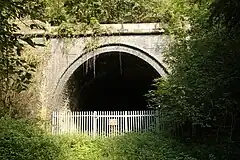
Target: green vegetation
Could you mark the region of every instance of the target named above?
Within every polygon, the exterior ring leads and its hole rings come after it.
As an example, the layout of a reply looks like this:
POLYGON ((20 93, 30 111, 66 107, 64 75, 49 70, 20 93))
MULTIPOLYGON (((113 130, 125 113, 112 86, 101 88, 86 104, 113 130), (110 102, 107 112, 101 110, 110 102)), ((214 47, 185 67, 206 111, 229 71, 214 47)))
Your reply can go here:
POLYGON ((169 0, 171 1, 163 0, 149 0, 147 4, 142 0, 82 0, 57 0, 59 1, 46 0, 47 7, 46 10, 46 19, 50 24, 55 25, 59 25, 64 22, 73 23, 79 22, 82 23, 89 23, 92 18, 93 18, 99 21, 99 23, 131 23, 136 22, 134 23, 141 22, 167 22, 171 17, 171 10, 169 10, 170 6, 176 2, 169 0))
MULTIPOLYGON (((239 83, 239 62, 240 58, 237 45, 239 41, 238 32, 229 32, 229 28, 223 25, 223 21, 217 22, 214 19, 211 25, 209 22, 212 16, 210 10, 206 10, 211 5, 199 4, 198 10, 202 10, 206 8, 202 14, 189 14, 190 12, 186 15, 191 23, 191 29, 185 34, 176 34, 174 42, 171 45, 169 50, 165 54, 166 61, 172 70, 170 75, 166 78, 160 78, 156 84, 158 89, 149 93, 150 97, 152 96, 153 105, 159 106, 167 120, 173 120, 182 123, 189 121, 195 124, 200 124, 207 127, 215 126, 234 125, 227 122, 231 121, 234 122, 239 110, 239 83)), ((192 10, 196 12, 196 8, 192 10)), ((201 13, 200 11, 196 13, 201 13)))
MULTIPOLYGON (((147 1, 139 0, 41 0, 34 1, 28 0, 3 0, 0 5, 0 117, 8 116, 13 118, 22 117, 27 118, 23 106, 28 105, 17 97, 30 87, 33 81, 33 76, 38 64, 37 60, 32 61, 22 55, 25 48, 24 42, 33 47, 37 45, 28 37, 16 37, 13 33, 19 30, 16 20, 22 22, 27 19, 37 19, 55 25, 60 25, 62 30, 70 27, 75 32, 74 26, 81 24, 86 28, 90 27, 93 31, 98 23, 156 22, 168 24, 167 30, 172 42, 165 54, 165 59, 171 72, 168 76, 157 80, 155 84, 156 89, 149 92, 148 96, 150 106, 161 110, 164 121, 174 121, 180 124, 179 128, 173 128, 174 132, 180 133, 175 141, 170 133, 168 138, 161 135, 147 134, 131 134, 119 137, 103 139, 91 139, 87 137, 72 136, 68 137, 56 137, 50 136, 39 128, 34 122, 23 120, 14 120, 10 118, 0 118, 0 158, 4 160, 11 159, 102 159, 204 159, 233 159, 234 152, 233 147, 237 147, 236 142, 240 139, 238 126, 239 125, 240 57, 239 51, 240 33, 239 1, 231 0, 151 0, 147 1), (182 145, 188 142, 188 146, 182 145)), ((33 23, 27 27, 34 28, 42 27, 33 23)))
MULTIPOLYGON (((189 139, 203 143, 212 143, 228 145, 234 145, 239 139, 239 131, 238 127, 239 123, 239 91, 240 87, 239 83, 240 75, 239 69, 240 65, 239 45, 239 14, 230 10, 237 11, 240 3, 231 1, 221 1, 212 1, 215 3, 210 3, 206 1, 196 2, 194 7, 189 11, 184 13, 191 25, 191 30, 184 32, 180 31, 175 32, 173 41, 169 49, 165 54, 165 59, 171 69, 171 74, 165 78, 161 78, 154 84, 158 89, 148 92, 149 102, 163 113, 163 118, 167 121, 175 121, 182 125, 176 130, 181 130, 180 138, 189 139)), ((221 151, 229 154, 229 150, 226 148, 221 151)))
POLYGON ((95 160, 103 160, 107 159, 116 160, 143 160, 147 159, 156 160, 180 160, 225 159, 231 158, 224 153, 216 152, 226 146, 211 146, 207 144, 203 145, 195 144, 194 143, 182 144, 176 140, 174 140, 170 137, 163 136, 162 134, 146 133, 129 133, 119 137, 93 138, 82 135, 68 135, 54 136, 49 134, 44 130, 42 128, 41 122, 37 121, 19 119, 15 120, 11 118, 3 117, 0 120, 0 156, 1 160, 8 160, 12 159, 21 160, 31 160, 35 159, 40 160, 46 159, 51 160, 95 160))
POLYGON ((34 68, 36 67, 34 63, 28 63, 21 55, 24 48, 23 41, 34 47, 36 45, 29 37, 25 37, 19 38, 12 34, 20 29, 14 21, 17 19, 21 20, 26 17, 32 18, 34 19, 40 17, 39 12, 45 6, 39 1, 34 2, 26 0, 27 1, 15 0, 11 1, 3 0, 0 5, 0 96, 0 106, 1 114, 7 114, 13 117, 13 113, 19 112, 13 106, 18 101, 14 101, 16 95, 27 89, 29 84, 31 83, 32 73, 34 72, 34 68))
POLYGON ((40 130, 38 125, 33 122, 28 121, 24 120, 16 120, 9 118, 4 118, 4 117, 0 119, 0 159, 3 160, 9 160, 13 159, 18 160, 31 160, 35 159, 40 160, 46 159, 51 160, 55 160, 59 158, 60 148, 54 140, 49 136, 45 135, 43 131, 41 129, 40 130))
POLYGON ((201 158, 205 159, 208 154, 195 154, 199 151, 192 149, 190 151, 190 146, 185 146, 172 139, 150 133, 139 134, 133 133, 124 135, 124 136, 104 138, 93 138, 77 135, 53 136, 49 135, 42 130, 40 128, 39 124, 31 121, 21 120, 15 120, 8 118, 0 118, 0 156, 1 160, 7 160, 11 159, 20 160, 31 160, 35 159, 40 160, 46 159, 51 160, 95 160, 93 159, 100 160, 108 159, 115 160, 129 160, 133 159, 140 160, 150 159, 155 160, 155 159, 168 160, 170 159, 175 160, 195 160, 201 158))

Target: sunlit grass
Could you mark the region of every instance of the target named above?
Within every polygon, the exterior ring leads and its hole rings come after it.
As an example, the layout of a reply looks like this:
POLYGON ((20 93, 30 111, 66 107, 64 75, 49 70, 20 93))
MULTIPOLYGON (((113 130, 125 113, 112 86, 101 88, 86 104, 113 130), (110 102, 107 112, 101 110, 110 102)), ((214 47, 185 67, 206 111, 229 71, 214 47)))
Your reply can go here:
MULTIPOLYGON (((104 137, 94 137, 86 135, 78 135, 80 134, 71 135, 67 134, 63 135, 51 135, 40 129, 37 124, 30 121, 20 120, 15 120, 8 118, 0 118, 0 159, 3 160, 149 160, 185 160, 208 159, 208 155, 207 148, 197 146, 182 144, 176 140, 166 137, 160 134, 149 133, 128 133, 120 136, 104 137)), ((214 155, 214 151, 210 152, 214 155)))

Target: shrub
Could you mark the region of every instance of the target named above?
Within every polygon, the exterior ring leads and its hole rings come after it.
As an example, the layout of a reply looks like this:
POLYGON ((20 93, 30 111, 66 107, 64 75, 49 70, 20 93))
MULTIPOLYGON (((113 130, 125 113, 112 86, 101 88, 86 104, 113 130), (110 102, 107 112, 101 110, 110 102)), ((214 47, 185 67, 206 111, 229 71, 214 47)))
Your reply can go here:
POLYGON ((16 120, 8 118, 0 118, 0 159, 3 160, 143 160, 147 159, 158 160, 186 160, 209 159, 228 159, 229 157, 221 158, 216 151, 224 150, 223 148, 219 149, 215 149, 214 146, 188 144, 188 146, 177 141, 159 134, 159 135, 152 133, 130 133, 115 137, 106 137, 102 138, 98 137, 95 138, 82 135, 61 135, 57 136, 53 135, 49 135, 45 132, 35 123, 31 121, 21 120, 16 120))
POLYGON ((182 159, 187 160, 197 160, 190 156, 187 152, 183 152, 184 146, 179 144, 175 141, 161 136, 150 133, 130 133, 122 136, 105 138, 92 138, 85 136, 73 135, 75 136, 59 136, 55 137, 59 143, 65 156, 64 158, 70 160, 97 160, 101 159, 102 160, 106 159, 117 160, 138 160, 153 159, 153 160, 157 159, 161 160, 170 159, 178 160, 182 159))
POLYGON ((36 125, 34 123, 23 120, 16 120, 8 118, 1 118, 0 121, 0 159, 3 160, 56 160, 60 160, 61 155, 60 148, 54 140, 54 139, 47 135, 36 125))

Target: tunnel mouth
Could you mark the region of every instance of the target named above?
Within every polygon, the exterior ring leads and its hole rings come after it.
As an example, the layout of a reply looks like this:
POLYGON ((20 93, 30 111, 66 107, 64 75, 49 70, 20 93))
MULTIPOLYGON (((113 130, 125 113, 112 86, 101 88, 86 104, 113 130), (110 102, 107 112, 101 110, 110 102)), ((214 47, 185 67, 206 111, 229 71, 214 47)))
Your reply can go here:
POLYGON ((161 76, 150 64, 136 56, 123 52, 108 52, 96 56, 91 58, 76 69, 69 79, 65 87, 67 94, 69 106, 71 111, 120 111, 143 110, 147 109, 147 103, 145 95, 150 89, 153 89, 153 80, 161 76))

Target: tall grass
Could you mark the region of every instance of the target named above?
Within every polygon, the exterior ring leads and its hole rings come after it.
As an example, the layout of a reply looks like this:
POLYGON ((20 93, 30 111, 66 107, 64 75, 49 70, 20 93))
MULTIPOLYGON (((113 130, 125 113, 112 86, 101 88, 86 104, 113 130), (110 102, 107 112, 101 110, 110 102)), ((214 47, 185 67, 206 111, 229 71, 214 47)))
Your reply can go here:
POLYGON ((173 139, 151 133, 131 133, 116 137, 100 138, 94 138, 86 136, 76 135, 67 135, 55 136, 48 134, 40 128, 38 124, 32 121, 20 120, 16 120, 9 118, 0 118, 0 159, 3 160, 183 160, 212 159, 210 160, 218 159, 222 159, 214 154, 214 150, 211 150, 211 154, 208 153, 209 146, 194 146, 189 144, 189 146, 184 145, 173 139))
POLYGON ((0 121, 0 159, 3 160, 62 160, 61 148, 55 140, 50 136, 46 134, 38 127, 36 123, 24 120, 16 120, 9 118, 1 118, 0 121))

